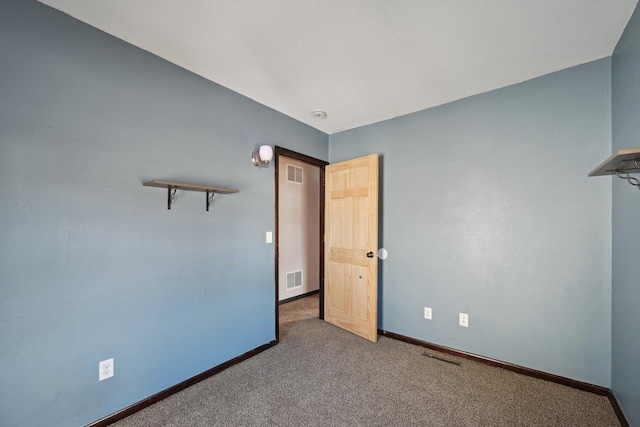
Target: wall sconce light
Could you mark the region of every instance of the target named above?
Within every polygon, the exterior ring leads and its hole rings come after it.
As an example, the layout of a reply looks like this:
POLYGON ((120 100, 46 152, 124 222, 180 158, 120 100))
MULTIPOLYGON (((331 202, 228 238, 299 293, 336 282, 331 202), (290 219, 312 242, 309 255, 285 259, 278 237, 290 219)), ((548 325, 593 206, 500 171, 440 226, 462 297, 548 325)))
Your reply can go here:
POLYGON ((273 158, 273 150, 271 146, 267 145, 263 145, 254 150, 252 154, 252 161, 255 166, 267 168, 270 162, 273 158))

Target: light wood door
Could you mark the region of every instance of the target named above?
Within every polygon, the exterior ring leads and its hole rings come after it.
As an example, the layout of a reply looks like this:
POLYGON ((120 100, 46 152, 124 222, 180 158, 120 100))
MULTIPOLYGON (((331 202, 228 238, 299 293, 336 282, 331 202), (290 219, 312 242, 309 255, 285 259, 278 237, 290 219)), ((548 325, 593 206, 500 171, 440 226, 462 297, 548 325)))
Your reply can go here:
POLYGON ((378 154, 366 156, 326 166, 325 177, 326 206, 325 215, 325 320, 330 323, 374 342, 377 341, 377 260, 376 254, 378 246, 378 154))

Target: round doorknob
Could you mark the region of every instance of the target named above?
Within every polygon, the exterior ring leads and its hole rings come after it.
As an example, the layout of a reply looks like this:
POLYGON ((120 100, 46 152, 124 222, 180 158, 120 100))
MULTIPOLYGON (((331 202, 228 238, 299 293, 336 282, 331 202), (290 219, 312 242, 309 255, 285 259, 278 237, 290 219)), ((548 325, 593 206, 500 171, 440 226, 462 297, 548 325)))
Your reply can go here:
POLYGON ((365 255, 369 258, 373 258, 374 257, 374 253, 373 252, 369 252, 365 255))

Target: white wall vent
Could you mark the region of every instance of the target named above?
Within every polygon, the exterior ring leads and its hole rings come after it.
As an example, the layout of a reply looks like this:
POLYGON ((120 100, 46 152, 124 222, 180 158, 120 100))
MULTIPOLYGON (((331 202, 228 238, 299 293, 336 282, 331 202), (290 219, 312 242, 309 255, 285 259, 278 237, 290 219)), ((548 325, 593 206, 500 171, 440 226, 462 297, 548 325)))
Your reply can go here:
POLYGON ((297 271, 295 272, 287 273, 286 278, 286 289, 288 290, 300 287, 302 286, 302 271, 297 271))
POLYGON ((292 182, 299 183, 303 183, 303 170, 301 167, 297 167, 289 164, 287 166, 287 181, 292 182))

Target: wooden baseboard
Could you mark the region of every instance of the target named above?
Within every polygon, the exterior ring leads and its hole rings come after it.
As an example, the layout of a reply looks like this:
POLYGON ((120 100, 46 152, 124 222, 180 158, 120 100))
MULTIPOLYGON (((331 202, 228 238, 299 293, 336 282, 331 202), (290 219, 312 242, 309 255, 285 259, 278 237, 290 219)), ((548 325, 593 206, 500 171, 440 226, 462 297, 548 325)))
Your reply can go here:
POLYGON ((190 378, 129 406, 121 410, 88 425, 87 427, 105 427, 139 411, 191 386, 223 371, 276 345, 276 341, 274 340, 238 356, 221 364, 207 370, 190 378))
POLYGON ((613 393, 611 391, 608 395, 609 400, 620 423, 622 427, 630 427, 630 426, 615 397, 613 393))
POLYGON ((622 427, 628 427, 629 425, 620 408, 615 397, 609 388, 604 387, 580 381, 533 369, 493 359, 444 346, 428 342, 383 330, 379 329, 377 334, 390 338, 427 348, 436 351, 471 360, 539 379, 549 381, 596 394, 608 397, 622 427))
POLYGON ((296 296, 279 301, 279 305, 280 305, 294 301, 319 293, 319 289, 313 291, 311 291, 307 293, 296 296))

